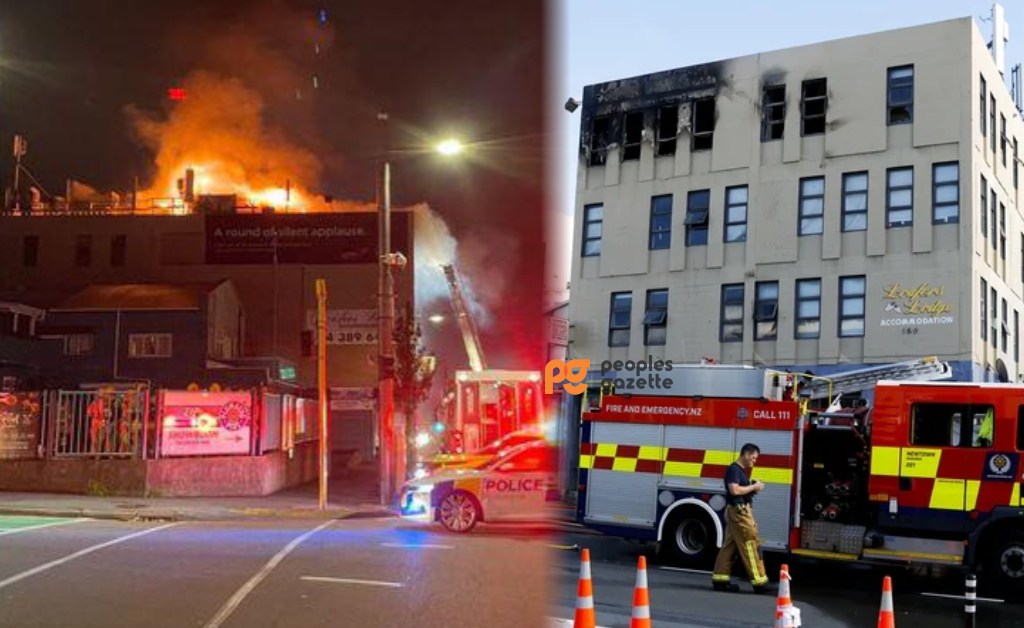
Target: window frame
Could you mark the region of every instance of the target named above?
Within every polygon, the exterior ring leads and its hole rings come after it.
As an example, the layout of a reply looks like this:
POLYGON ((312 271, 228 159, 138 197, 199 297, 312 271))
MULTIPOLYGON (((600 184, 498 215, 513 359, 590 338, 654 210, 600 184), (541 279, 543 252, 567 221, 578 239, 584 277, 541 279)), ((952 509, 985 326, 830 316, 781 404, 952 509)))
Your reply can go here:
POLYGON ((943 162, 933 163, 932 172, 932 224, 954 224, 959 223, 960 209, 960 170, 958 161, 949 161, 943 162), (938 182, 937 177, 937 173, 939 169, 948 166, 955 166, 956 170, 956 179, 952 182, 938 182), (939 188, 952 188, 956 190, 956 197, 955 201, 946 201, 942 202, 938 201, 939 188), (952 207, 956 206, 956 212, 954 216, 943 219, 938 218, 939 208, 952 207))
POLYGON ((998 317, 998 293, 994 285, 989 285, 990 294, 990 317, 991 345, 993 349, 998 349, 998 338, 996 324, 998 317))
POLYGON ((173 357, 173 334, 169 333, 150 333, 134 333, 128 334, 128 357, 131 359, 168 359, 173 357), (152 338, 155 343, 156 352, 152 354, 146 352, 140 353, 136 351, 136 342, 142 342, 148 338, 152 338), (166 338, 167 342, 167 353, 163 354, 159 352, 160 346, 160 340, 166 338))
POLYGON ((91 234, 78 234, 76 238, 74 251, 75 255, 74 260, 76 268, 89 268, 92 264, 92 250, 93 238, 91 234))
POLYGON ((887 126, 896 126, 913 123, 914 119, 915 83, 915 66, 911 64, 887 68, 887 126), (894 101, 893 96, 894 89, 906 87, 909 82, 910 92, 910 100, 902 101, 894 101), (893 114, 894 110, 905 106, 907 113, 907 119, 893 122, 893 114), (905 78, 894 78, 893 74, 900 71, 910 69, 909 80, 905 78))
POLYGON ((915 182, 913 166, 902 166, 886 169, 886 229, 913 227, 914 201, 914 186, 915 182), (891 200, 892 192, 910 190, 910 203, 906 206, 893 206, 891 200), (911 175, 911 180, 909 185, 892 186, 892 173, 909 171, 911 175), (906 211, 909 210, 911 218, 907 221, 893 222, 891 218, 892 211, 906 211))
POLYGON ((122 267, 126 266, 127 260, 127 234, 116 234, 111 237, 110 263, 111 267, 122 267))
POLYGON ((711 193, 711 189, 702 189, 700 190, 692 190, 687 193, 687 203, 686 216, 684 220, 686 247, 708 245, 708 239, 710 215, 711 193), (701 195, 705 196, 707 200, 707 206, 703 209, 693 207, 693 199, 701 195), (691 236, 695 233, 703 233, 703 241, 694 243, 691 236), (703 211, 704 219, 691 222, 690 218, 691 214, 698 216, 703 211))
POLYGON ((988 285, 987 280, 983 277, 980 278, 981 286, 981 303, 980 301, 981 313, 980 319, 981 327, 981 338, 983 343, 987 343, 988 339, 988 285))
POLYGON ((984 175, 980 175, 981 203, 981 216, 980 223, 983 239, 988 240, 988 187, 987 180, 984 175))
POLYGON ((763 281, 755 282, 755 298, 753 310, 754 330, 754 340, 760 342, 778 341, 778 328, 780 289, 780 281, 775 281, 763 281), (760 328, 762 323, 772 322, 774 333, 763 334, 760 328), (774 287, 775 294, 774 298, 762 297, 762 288, 774 287), (763 315, 761 309, 765 306, 772 306, 771 315, 763 315))
POLYGON ((597 203, 584 206, 582 241, 581 257, 599 257, 601 254, 601 243, 603 236, 603 215, 604 203, 597 203), (593 224, 601 225, 601 235, 594 237, 588 236, 589 228, 593 224), (587 253, 587 244, 597 241, 597 252, 587 253), (601 212, 601 217, 597 219, 591 218, 591 211, 598 208, 601 212))
POLYGON ((622 291, 618 292, 612 292, 610 298, 610 311, 608 333, 608 347, 629 347, 630 343, 632 316, 632 291, 622 291), (628 312, 629 316, 626 325, 623 326, 615 324, 615 314, 618 312, 628 312), (614 341, 616 331, 625 331, 626 340, 624 344, 616 344, 614 341), (616 308, 617 297, 628 296, 628 308, 616 308))
POLYGON ((984 139, 987 135, 987 82, 983 74, 979 73, 980 85, 980 126, 981 134, 984 139))
POLYGON ((801 137, 824 135, 827 129, 828 88, 827 77, 803 80, 801 84, 800 116, 801 120, 801 137), (823 110, 820 114, 816 113, 810 115, 806 113, 807 103, 819 101, 823 102, 823 110), (821 84, 824 86, 823 95, 808 96, 809 87, 817 84, 821 84), (808 120, 815 121, 821 119, 821 131, 817 131, 807 132, 807 124, 808 120))
POLYGON ((713 150, 713 141, 715 121, 716 105, 716 100, 713 96, 692 100, 692 106, 691 129, 691 152, 699 152, 713 150), (710 130, 698 130, 698 107, 703 103, 711 102, 710 125, 710 130), (698 144, 703 144, 706 137, 707 146, 698 146, 698 144))
POLYGON ((26 234, 22 236, 22 267, 27 268, 36 268, 39 264, 39 257, 41 237, 36 234, 26 234), (32 245, 28 246, 31 241, 32 245), (32 254, 29 255, 30 250, 32 254))
POLYGON ((590 129, 589 145, 588 166, 602 166, 607 164, 607 158, 609 141, 608 141, 611 130, 611 116, 606 115, 604 116, 596 116, 591 120, 590 129), (603 132, 598 134, 598 126, 603 123, 604 127, 603 132), (604 140, 604 146, 599 145, 598 141, 603 138, 604 140))
POLYGON ((1000 113, 1000 153, 1002 165, 1005 169, 1007 165, 1006 156, 1007 158, 1007 141, 1008 139, 1006 133, 1006 118, 1004 114, 1000 113))
POLYGON ((994 157, 995 156, 996 150, 996 119, 997 109, 996 100, 994 94, 990 93, 989 98, 990 98, 989 102, 990 106, 989 119, 991 129, 990 138, 990 146, 994 157))
POLYGON ((1006 211, 1004 203, 1000 202, 999 206, 1000 208, 1000 235, 999 239, 1000 243, 1000 256, 1003 261, 1006 261, 1006 211))
POLYGON ((842 177, 841 200, 841 232, 852 232, 867 231, 868 227, 868 213, 870 180, 869 171, 864 170, 855 172, 843 173, 842 177), (848 200, 848 195, 864 195, 864 210, 849 210, 847 202, 848 200), (865 185, 864 190, 847 190, 847 184, 848 180, 862 175, 865 179, 865 185), (847 218, 853 216, 858 216, 863 214, 864 220, 864 227, 855 229, 847 228, 847 218))
POLYGON ((866 311, 867 275, 848 275, 839 277, 839 304, 837 326, 838 337, 842 338, 855 337, 865 337, 866 331, 866 311), (858 316, 845 313, 845 300, 849 298, 857 298, 858 296, 861 301, 861 312, 858 316), (843 323, 848 320, 861 320, 861 331, 859 334, 849 333, 844 333, 843 328, 843 323), (863 282, 864 288, 862 292, 858 294, 847 292, 846 284, 847 280, 856 280, 858 279, 863 282))
POLYGON ((622 148, 620 161, 636 161, 640 159, 642 150, 644 121, 644 110, 638 111, 628 111, 622 114, 622 148), (635 138, 630 138, 630 123, 638 119, 639 121, 638 136, 635 138))
POLYGON ((786 103, 785 99, 786 83, 781 84, 769 85, 763 87, 762 92, 762 110, 761 143, 784 140, 786 111, 786 103), (769 92, 782 89, 782 97, 780 101, 769 101, 769 92), (772 120, 772 112, 781 109, 781 117, 776 120, 772 120), (772 137, 773 131, 776 127, 780 129, 779 138, 772 137))
POLYGON ((721 285, 720 298, 719 338, 720 343, 742 343, 744 339, 745 329, 745 284, 741 283, 721 285), (726 318, 725 313, 728 306, 740 306, 740 315, 735 318, 726 318), (725 329, 728 325, 730 327, 739 326, 739 336, 727 339, 725 335, 725 329), (727 294, 734 290, 738 290, 739 296, 727 300, 727 294))
POLYGON ((649 224, 649 250, 667 250, 671 248, 672 215, 673 211, 673 194, 662 194, 651 197, 649 224), (655 228, 655 218, 661 216, 668 216, 668 226, 663 228, 655 228), (667 211, 663 209, 657 209, 658 201, 668 198, 668 206, 667 211), (656 237, 662 234, 667 234, 664 243, 656 246, 656 237))
POLYGON ((1014 341, 1014 361, 1019 363, 1020 357, 1020 348, 1019 325, 1019 310, 1014 309, 1014 329, 1013 333, 1014 341))
POLYGON ((821 278, 804 278, 795 280, 795 290, 794 339, 816 339, 820 338, 821 332, 821 314, 822 282, 821 278), (815 317, 806 317, 801 315, 801 304, 812 302, 817 304, 818 315, 815 317), (814 283, 817 287, 817 296, 811 297, 801 296, 801 285, 810 285, 814 283), (817 325, 817 330, 813 334, 807 333, 801 334, 800 327, 802 322, 816 321, 817 325))
POLYGON ((998 195, 994 186, 989 188, 990 196, 990 202, 989 206, 991 229, 991 244, 994 249, 999 249, 998 236, 997 210, 998 202, 998 195))
POLYGON ((679 105, 661 106, 658 111, 658 117, 656 157, 664 156, 675 155, 677 149, 678 141, 679 105), (664 113, 669 110, 674 111, 675 121, 675 127, 670 136, 666 137, 664 126, 665 124, 664 113), (671 149, 664 148, 671 145, 671 149))
POLYGON ((1000 328, 1001 334, 1001 350, 1003 353, 1007 353, 1009 332, 1008 305, 1006 298, 1001 298, 1001 314, 1002 316, 1000 328))
POLYGON ((749 211, 749 185, 745 185, 729 186, 725 188, 725 222, 723 232, 723 241, 726 243, 739 243, 746 242, 748 233, 747 226, 749 211), (743 189, 746 195, 746 200, 742 203, 730 203, 730 191, 743 189), (744 228, 742 237, 734 239, 729 239, 729 235, 730 227, 735 227, 738 226, 743 226, 744 228), (732 220, 731 214, 732 210, 743 206, 744 219, 741 221, 732 220))
POLYGON ((911 404, 908 426, 909 433, 907 442, 912 446, 930 448, 962 450, 966 449, 981 450, 991 450, 994 446, 996 424, 993 422, 993 441, 987 445, 975 445, 975 432, 973 420, 978 416, 984 417, 990 409, 995 415, 995 407, 992 402, 972 403, 949 403, 938 401, 916 401, 911 404), (915 439, 918 416, 917 411, 918 406, 944 406, 957 409, 951 412, 948 420, 949 436, 952 436, 954 421, 954 417, 960 415, 959 444, 943 444, 928 442, 921 442, 915 439), (967 444, 964 443, 964 422, 963 418, 966 414, 970 418, 967 444))
POLYGON ((798 180, 798 237, 818 235, 822 235, 824 231, 825 201, 825 176, 815 176, 813 177, 803 177, 798 180), (804 204, 806 200, 821 199, 821 212, 818 214, 805 214, 805 209, 804 204), (820 231, 814 232, 804 232, 804 220, 810 220, 817 219, 821 221, 821 227, 820 231), (815 181, 821 181, 822 190, 820 194, 806 194, 804 190, 805 185, 815 181))
POLYGON ((645 301, 645 317, 643 322, 644 328, 644 346, 665 346, 667 343, 667 319, 669 292, 669 288, 647 289, 645 301), (658 329, 664 329, 665 336, 661 342, 651 342, 649 337, 651 328, 658 329), (663 293, 665 297, 665 307, 652 305, 652 296, 659 295, 663 293), (661 318, 659 322, 648 322, 652 314, 662 314, 661 318))
POLYGON ((68 357, 80 357, 93 355, 95 351, 96 333, 76 333, 67 335, 63 337, 63 348, 62 355, 68 357), (83 340, 88 339, 85 343, 83 348, 83 340))

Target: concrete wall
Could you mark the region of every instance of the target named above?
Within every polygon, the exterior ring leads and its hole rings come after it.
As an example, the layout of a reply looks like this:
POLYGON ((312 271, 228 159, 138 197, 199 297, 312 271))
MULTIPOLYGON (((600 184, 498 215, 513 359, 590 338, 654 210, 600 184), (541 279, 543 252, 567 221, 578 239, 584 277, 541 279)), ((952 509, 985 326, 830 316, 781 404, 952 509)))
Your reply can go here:
MULTIPOLYGON (((1007 120, 1008 154, 1015 135, 1024 139, 1024 128, 972 18, 966 18, 755 55, 586 87, 584 92, 571 281, 572 356, 597 361, 655 356, 690 363, 708 355, 720 361, 778 365, 878 363, 936 354, 948 360, 987 363, 1003 360, 1015 376, 1012 338, 1005 353, 984 348, 980 342, 978 285, 982 274, 1008 299, 1009 311, 1024 310, 1021 258, 1024 230, 1012 183, 1012 157, 986 177, 997 182, 1007 208, 1007 262, 985 250, 977 220, 979 175, 986 172, 978 120, 978 72, 990 74, 989 87, 1007 120), (682 113, 675 155, 655 156, 655 118, 650 114, 639 160, 621 160, 621 114, 676 104, 682 113), (903 328, 883 325, 892 289, 915 289, 925 283, 943 290, 917 305, 948 304, 947 322, 903 328), (865 337, 838 337, 839 277, 867 275, 865 337), (959 162, 959 223, 933 224, 932 165, 942 162, 959 162), (913 166, 913 226, 886 228, 886 172, 889 168, 913 166), (802 278, 821 278, 821 337, 813 340, 794 339, 795 281, 802 278), (913 124, 887 126, 887 68, 914 66, 913 124), (842 231, 842 174, 860 171, 869 173, 867 231, 842 231), (755 342, 752 315, 758 281, 779 281, 779 334, 775 341, 755 342), (828 104, 824 135, 800 136, 801 83, 806 79, 827 78, 828 104), (800 178, 825 177, 824 229, 822 235, 798 235, 800 178), (719 343, 721 285, 745 284, 745 331, 742 343, 719 343), (643 347, 644 300, 649 289, 669 289, 668 340, 665 347, 643 347), (713 150, 690 152, 690 100, 710 95, 717 99, 713 150), (782 84, 786 87, 785 133, 782 140, 761 141, 762 87, 782 84), (707 246, 687 246, 684 223, 688 191, 707 189, 711 195, 707 246), (724 243, 726 187, 748 185, 747 242, 724 243), (608 348, 610 294, 633 292, 630 347, 608 348), (668 250, 648 250, 651 196, 672 194, 671 244, 668 250), (605 206, 601 256, 581 257, 584 208, 594 203, 605 206), (606 115, 613 127, 606 165, 588 166, 591 123, 606 115)), ((912 307, 905 298, 898 306, 912 307)))

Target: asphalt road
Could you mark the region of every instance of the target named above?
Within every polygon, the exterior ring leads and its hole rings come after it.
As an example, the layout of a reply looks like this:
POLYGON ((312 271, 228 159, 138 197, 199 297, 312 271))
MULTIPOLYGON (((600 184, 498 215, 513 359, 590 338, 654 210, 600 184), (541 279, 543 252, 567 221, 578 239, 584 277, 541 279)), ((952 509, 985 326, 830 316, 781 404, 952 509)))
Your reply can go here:
POLYGON ((0 518, 0 626, 26 628, 61 627, 194 627, 203 628, 317 626, 524 627, 545 625, 547 585, 544 563, 551 555, 540 534, 506 529, 480 529, 471 535, 457 536, 396 519, 317 521, 310 520, 180 523, 0 518))
MULTIPOLYGON (((579 532, 564 534, 558 544, 585 546, 590 550, 597 624, 609 628, 629 627, 638 556, 647 555, 652 619, 655 627, 716 628, 761 628, 774 625, 775 595, 754 595, 749 584, 733 576, 742 589, 739 593, 714 592, 711 587, 710 574, 670 569, 656 556, 653 546, 646 547, 615 538, 579 532)), ((951 599, 963 595, 963 581, 961 575, 908 573, 896 569, 890 572, 819 562, 790 562, 792 603, 801 610, 802 625, 809 628, 876 628, 883 576, 889 575, 893 578, 896 625, 900 627, 960 628, 964 626, 962 599, 951 599)), ((553 605, 548 609, 551 618, 569 619, 573 617, 579 570, 579 553, 575 551, 552 551, 556 556, 551 566, 556 580, 553 605)), ((1022 605, 984 601, 978 603, 977 627, 1024 628, 1024 599, 1022 605)), ((738 564, 736 574, 743 570, 738 564)))

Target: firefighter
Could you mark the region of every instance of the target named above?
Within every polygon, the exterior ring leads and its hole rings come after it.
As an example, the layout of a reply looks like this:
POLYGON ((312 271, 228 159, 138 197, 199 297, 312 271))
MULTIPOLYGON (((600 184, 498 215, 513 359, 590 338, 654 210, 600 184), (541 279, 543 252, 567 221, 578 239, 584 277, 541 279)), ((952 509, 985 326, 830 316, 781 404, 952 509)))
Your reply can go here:
POLYGON ((712 579, 714 590, 737 592, 740 588, 731 582, 731 572, 738 552, 756 593, 763 593, 767 591, 768 578, 759 553, 759 532, 752 510, 753 496, 765 487, 761 480, 751 481, 747 472, 755 465, 760 452, 758 445, 749 443, 742 446, 739 458, 727 469, 724 482, 726 490, 726 530, 724 542, 716 561, 712 579))
POLYGON ((974 443, 974 447, 991 447, 993 443, 993 431, 994 415, 992 407, 989 407, 985 415, 974 443))

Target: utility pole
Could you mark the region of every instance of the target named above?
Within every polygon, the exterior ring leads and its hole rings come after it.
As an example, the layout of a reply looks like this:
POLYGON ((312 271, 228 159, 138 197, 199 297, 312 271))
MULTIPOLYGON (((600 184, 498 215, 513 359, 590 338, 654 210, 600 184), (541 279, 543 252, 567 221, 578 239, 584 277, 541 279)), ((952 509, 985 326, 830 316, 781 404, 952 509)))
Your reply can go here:
POLYGON ((317 279, 315 284, 318 307, 317 332, 318 395, 318 408, 320 424, 319 473, 319 509, 324 510, 327 506, 328 485, 329 437, 326 363, 326 328, 327 306, 327 291, 325 279, 317 279))
POLYGON ((385 161, 383 165, 383 178, 382 201, 379 214, 380 256, 380 276, 379 329, 378 333, 379 355, 378 365, 379 371, 378 403, 381 434, 381 501, 382 505, 389 505, 395 489, 396 464, 394 430, 394 323, 394 291, 390 244, 390 164, 385 161))

